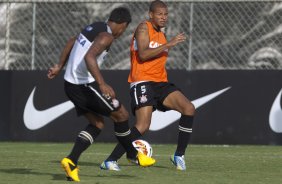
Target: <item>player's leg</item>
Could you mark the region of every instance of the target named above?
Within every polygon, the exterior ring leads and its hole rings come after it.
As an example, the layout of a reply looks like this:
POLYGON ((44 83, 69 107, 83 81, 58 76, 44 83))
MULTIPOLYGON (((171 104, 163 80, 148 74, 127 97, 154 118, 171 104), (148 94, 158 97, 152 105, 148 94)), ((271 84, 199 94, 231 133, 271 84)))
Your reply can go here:
MULTIPOLYGON (((126 152, 123 146, 119 143, 115 146, 115 147, 112 152, 108 157, 100 166, 101 169, 106 170, 110 170, 119 171, 120 169, 119 164, 118 166, 118 161, 126 152)), ((132 141, 138 140, 137 139, 142 136, 138 129, 135 126, 130 129, 131 131, 131 133, 132 141)))
POLYGON ((100 134, 101 130, 104 126, 104 121, 102 116, 95 115, 91 113, 87 113, 83 115, 88 119, 89 123, 84 130, 79 133, 77 137, 74 145, 69 155, 62 160, 61 163, 66 173, 68 180, 75 181, 80 181, 78 174, 78 166, 77 168, 79 158, 82 153, 91 145, 99 134, 100 134))
POLYGON ((102 116, 95 115, 91 113, 86 113, 84 116, 88 119, 89 123, 84 130, 81 131, 78 135, 76 139, 76 141, 73 148, 71 152, 68 156, 76 165, 82 152, 86 150, 94 141, 97 138, 104 126, 104 121, 102 116))
POLYGON ((110 116, 114 121, 114 126, 115 134, 119 142, 123 147, 126 151, 127 155, 127 157, 131 162, 135 162, 140 165, 143 166, 149 166, 154 164, 155 160, 152 158, 148 157, 140 152, 137 151, 132 144, 132 138, 128 123, 128 113, 125 109, 123 105, 121 105, 121 107, 116 111, 112 112, 110 116))
POLYGON ((152 106, 145 106, 135 110, 136 122, 135 126, 136 128, 140 133, 142 135, 149 130, 150 124, 151 124, 151 120, 152 116, 153 108, 152 106))
POLYGON ((102 115, 98 115, 99 113, 93 113, 105 106, 99 95, 97 95, 97 91, 95 91, 95 86, 94 82, 88 85, 78 85, 72 84, 66 81, 64 86, 66 94, 75 106, 76 111, 78 116, 84 115, 88 119, 89 123, 84 130, 79 133, 76 140, 72 150, 69 155, 62 160, 61 163, 65 171, 67 176, 70 180, 79 181, 77 163, 80 156, 94 141, 101 131, 104 125, 104 121, 102 115))
POLYGON ((181 117, 179 121, 179 130, 177 148, 174 155, 171 157, 171 161, 177 166, 177 169, 182 170, 186 170, 185 162, 184 159, 185 151, 190 140, 190 139, 192 132, 193 120, 195 112, 195 108, 193 104, 179 91, 178 90, 171 93, 167 96, 163 102, 164 106, 168 107, 170 109, 175 110, 181 113, 181 117))
MULTIPOLYGON (((135 111, 136 117, 136 122, 135 126, 131 128, 131 131, 132 141, 134 141, 141 137, 145 132, 149 129, 151 120, 153 107, 151 106, 146 106, 140 108, 135 111)), ((118 165, 117 161, 122 157, 125 152, 125 150, 121 144, 120 143, 116 145, 116 146, 112 152, 106 160, 101 164, 100 168, 106 170, 116 170, 116 171, 120 170, 120 167, 118 165)))

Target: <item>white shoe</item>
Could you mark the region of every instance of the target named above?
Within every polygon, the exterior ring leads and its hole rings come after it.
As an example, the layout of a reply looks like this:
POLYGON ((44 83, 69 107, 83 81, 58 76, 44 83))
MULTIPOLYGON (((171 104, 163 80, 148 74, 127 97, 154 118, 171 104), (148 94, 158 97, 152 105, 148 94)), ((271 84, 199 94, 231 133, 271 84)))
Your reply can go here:
POLYGON ((177 170, 182 170, 182 171, 186 170, 186 166, 184 158, 184 155, 180 156, 178 156, 172 155, 170 158, 171 162, 175 165, 177 170))
POLYGON ((121 170, 117 162, 118 161, 104 161, 100 166, 101 169, 106 170, 120 171, 121 170))

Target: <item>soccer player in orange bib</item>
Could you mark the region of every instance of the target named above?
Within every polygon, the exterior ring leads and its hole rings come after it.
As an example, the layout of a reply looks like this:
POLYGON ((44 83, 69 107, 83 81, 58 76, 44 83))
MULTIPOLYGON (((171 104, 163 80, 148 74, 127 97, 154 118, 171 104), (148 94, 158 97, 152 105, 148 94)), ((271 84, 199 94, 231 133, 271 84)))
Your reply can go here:
MULTIPOLYGON (((138 139, 149 129, 151 121, 152 112, 157 109, 161 111, 175 110, 181 113, 181 117, 179 123, 179 131, 177 148, 175 152, 170 158, 171 162, 175 165, 178 170, 186 170, 186 166, 184 158, 185 153, 192 131, 193 118, 195 111, 195 107, 175 85, 168 82, 167 73, 165 66, 167 59, 169 49, 186 40, 184 33, 179 33, 168 42, 162 30, 166 24, 168 16, 168 9, 166 4, 162 1, 156 0, 151 3, 149 11, 149 20, 143 22, 139 24, 133 36, 130 49, 131 57, 131 70, 128 79, 130 84, 131 106, 133 114, 136 116, 136 122, 135 127, 131 128, 133 139, 138 139)), ((107 170, 120 170, 117 161, 123 154, 124 150, 121 145, 117 145, 116 147, 109 157, 101 164, 100 168, 107 170)))

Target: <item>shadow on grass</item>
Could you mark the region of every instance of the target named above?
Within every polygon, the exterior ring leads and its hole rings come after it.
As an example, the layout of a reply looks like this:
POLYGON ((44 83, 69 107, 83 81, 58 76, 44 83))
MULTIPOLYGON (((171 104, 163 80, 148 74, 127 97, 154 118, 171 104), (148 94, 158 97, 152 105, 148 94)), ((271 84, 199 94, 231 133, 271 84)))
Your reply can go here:
POLYGON ((10 174, 14 174, 12 175, 16 174, 31 175, 43 175, 47 176, 49 175, 53 177, 52 181, 53 180, 66 180, 65 174, 60 174, 44 173, 31 170, 33 169, 19 168, 15 168, 13 169, 0 169, 0 172, 10 174))
MULTIPOLYGON (((100 167, 100 165, 102 162, 101 163, 85 162, 79 162, 79 164, 77 165, 81 166, 85 166, 96 167, 100 167)), ((119 164, 120 167, 137 167, 136 165, 129 163, 127 164, 119 164)), ((162 169, 168 169, 169 167, 159 165, 156 165, 152 166, 152 167, 162 169)), ((60 164, 60 161, 54 160, 50 162, 53 163, 60 164)), ((147 168, 143 168, 141 169, 145 169, 147 168)), ((147 167, 150 168, 151 168, 151 167, 147 167)))
MULTIPOLYGON (((0 169, 0 173, 5 173, 13 175, 17 174, 20 175, 25 175, 44 176, 51 176, 53 181, 66 181, 66 177, 62 169, 61 174, 36 171, 35 169, 25 168, 10 168, 8 169, 0 169)), ((85 174, 81 173, 80 174, 81 177, 88 177, 107 178, 126 179, 138 178, 138 176, 118 172, 107 172, 107 170, 104 174, 100 172, 99 172, 95 174, 94 173, 90 175, 85 174)), ((88 166, 99 167, 100 164, 98 163, 86 162, 80 162, 80 165, 84 166, 88 166)), ((136 167, 135 165, 129 164, 122 164, 121 166, 125 167, 129 167, 126 169, 130 169, 130 167, 136 167)), ((58 168, 60 165, 60 161, 56 160, 51 161, 51 163, 58 164, 58 168)), ((158 166, 152 166, 156 168, 167 169, 167 167, 156 165, 158 166)), ((142 169, 150 169, 148 168, 139 168, 142 169)))
MULTIPOLYGON (((48 175, 52 177, 51 181, 52 180, 63 181, 66 181, 66 177, 64 173, 60 174, 47 173, 35 171, 33 169, 25 168, 14 168, 12 169, 0 169, 0 173, 14 174, 25 175, 48 176, 48 175)), ((118 173, 106 172, 106 174, 105 175, 97 173, 97 175, 90 175, 80 174, 81 177, 91 177, 106 178, 108 177, 120 179, 125 179, 134 177, 135 176, 124 174, 118 173)), ((99 163, 82 162, 81 161, 80 165, 87 166, 92 166, 99 167, 99 163)), ((50 162, 53 163, 60 165, 60 161, 59 161, 54 160, 50 162)))
MULTIPOLYGON (((164 169, 168 169, 170 168, 165 166, 159 165, 152 165, 154 166, 146 167, 140 167, 141 169, 154 168, 164 169)), ((136 165, 132 164, 119 164, 119 166, 124 167, 138 167, 136 165)))
MULTIPOLYGON (((14 169, 0 169, 0 172, 9 174, 13 174, 32 175, 36 175, 38 176, 43 175, 48 176, 48 175, 52 176, 52 179, 50 180, 55 180, 66 181, 66 177, 65 174, 59 174, 45 173, 33 171, 32 169, 20 168, 16 168, 14 169)), ((100 174, 96 175, 87 175, 83 174, 79 176, 86 177, 92 177, 105 178, 109 177, 112 178, 121 179, 125 179, 135 177, 131 175, 121 174, 109 174, 109 172, 105 175, 100 174)))

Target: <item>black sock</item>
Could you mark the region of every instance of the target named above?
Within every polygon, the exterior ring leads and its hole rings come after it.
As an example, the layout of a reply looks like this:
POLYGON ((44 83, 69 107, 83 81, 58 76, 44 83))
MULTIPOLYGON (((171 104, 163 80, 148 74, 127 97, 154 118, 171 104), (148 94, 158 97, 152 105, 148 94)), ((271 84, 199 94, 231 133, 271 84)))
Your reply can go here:
POLYGON ((79 158, 83 151, 85 151, 94 141, 99 134, 100 134, 101 130, 95 126, 89 124, 85 129, 85 130, 80 132, 77 137, 76 141, 71 152, 68 157, 70 159, 76 164, 77 164, 79 158))
POLYGON ((128 125, 128 121, 123 121, 125 122, 115 122, 114 125, 114 129, 116 137, 121 145, 123 146, 127 153, 127 157, 133 159, 135 159, 137 154, 137 151, 132 144, 132 141, 131 132, 128 125))
MULTIPOLYGON (((112 152, 106 160, 107 161, 116 161, 122 157, 122 156, 125 152, 125 150, 123 146, 119 143, 118 143, 112 152)), ((142 134, 140 133, 136 127, 132 127, 131 130, 132 141, 134 141, 138 139, 138 138, 142 136, 142 134)))
POLYGON ((186 115, 182 115, 179 122, 179 128, 178 143, 177 148, 175 154, 177 156, 181 156, 185 154, 185 151, 189 142, 192 133, 193 117, 193 116, 186 115))

